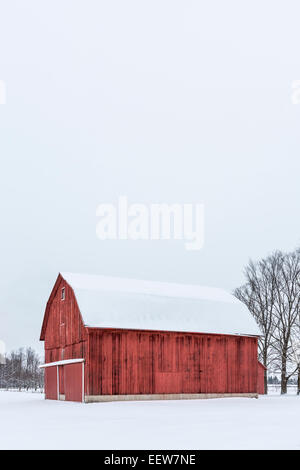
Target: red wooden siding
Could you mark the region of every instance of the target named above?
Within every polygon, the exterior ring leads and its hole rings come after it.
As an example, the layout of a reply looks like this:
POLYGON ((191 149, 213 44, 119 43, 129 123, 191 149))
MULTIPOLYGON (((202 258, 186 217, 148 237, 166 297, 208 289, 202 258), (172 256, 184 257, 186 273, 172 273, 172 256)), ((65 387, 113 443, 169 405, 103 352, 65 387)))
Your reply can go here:
POLYGON ((263 394, 265 393, 264 388, 264 374, 266 369, 264 365, 258 361, 257 371, 258 375, 258 379, 257 392, 259 394, 263 394))
POLYGON ((46 399, 48 399, 57 400, 58 398, 57 375, 57 368, 58 367, 54 366, 53 367, 49 367, 45 369, 45 395, 46 399))
POLYGON ((81 402, 83 401, 82 380, 83 363, 76 363, 72 364, 64 365, 65 394, 65 401, 74 401, 81 402))
POLYGON ((65 385, 64 387, 65 379, 65 375, 64 366, 59 366, 58 370, 59 372, 59 393, 63 395, 65 394, 65 385))
POLYGON ((251 337, 180 333, 172 332, 155 332, 124 330, 89 329, 89 361, 88 395, 190 393, 257 393, 257 338, 251 337))

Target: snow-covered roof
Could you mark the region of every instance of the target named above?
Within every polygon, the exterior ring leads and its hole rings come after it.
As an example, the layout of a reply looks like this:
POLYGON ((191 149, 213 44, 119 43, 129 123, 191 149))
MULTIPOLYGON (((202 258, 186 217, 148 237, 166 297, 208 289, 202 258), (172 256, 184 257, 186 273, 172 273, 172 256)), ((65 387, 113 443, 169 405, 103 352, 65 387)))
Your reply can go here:
POLYGON ((257 324, 245 305, 223 289, 193 285, 187 285, 147 281, 63 272, 61 275, 73 290, 85 325, 91 327, 116 328, 206 333, 252 335, 257 336, 261 334, 257 324))

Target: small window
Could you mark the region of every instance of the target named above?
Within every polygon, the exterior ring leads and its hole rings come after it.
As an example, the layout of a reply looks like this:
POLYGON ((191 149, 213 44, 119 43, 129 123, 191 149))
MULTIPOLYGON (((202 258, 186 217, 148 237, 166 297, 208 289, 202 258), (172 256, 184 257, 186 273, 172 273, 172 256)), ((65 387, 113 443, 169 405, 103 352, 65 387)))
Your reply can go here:
POLYGON ((61 300, 65 300, 65 288, 63 287, 61 291, 61 300))

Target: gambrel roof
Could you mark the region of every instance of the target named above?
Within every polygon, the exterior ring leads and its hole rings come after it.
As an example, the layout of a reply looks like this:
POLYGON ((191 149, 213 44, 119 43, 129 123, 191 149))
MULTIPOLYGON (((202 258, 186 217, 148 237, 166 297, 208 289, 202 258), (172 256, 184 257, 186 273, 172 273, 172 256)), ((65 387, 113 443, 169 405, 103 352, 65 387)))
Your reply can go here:
POLYGON ((257 336, 261 335, 258 325, 244 304, 223 289, 193 285, 187 285, 147 281, 82 274, 78 274, 62 272, 61 276, 72 289, 76 298, 84 324, 89 327, 172 331, 257 336))

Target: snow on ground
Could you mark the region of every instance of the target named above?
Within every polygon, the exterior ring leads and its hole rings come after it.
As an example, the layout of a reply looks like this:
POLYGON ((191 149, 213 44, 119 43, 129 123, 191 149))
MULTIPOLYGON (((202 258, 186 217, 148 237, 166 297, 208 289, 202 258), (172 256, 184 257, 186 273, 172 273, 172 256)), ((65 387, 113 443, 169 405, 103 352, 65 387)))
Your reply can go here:
POLYGON ((38 393, 12 392, 0 391, 0 449, 7 449, 300 449, 300 397, 293 395, 281 396, 275 395, 263 396, 258 399, 236 398, 201 400, 131 402, 118 402, 87 404, 51 401, 45 401, 43 395, 38 393))

